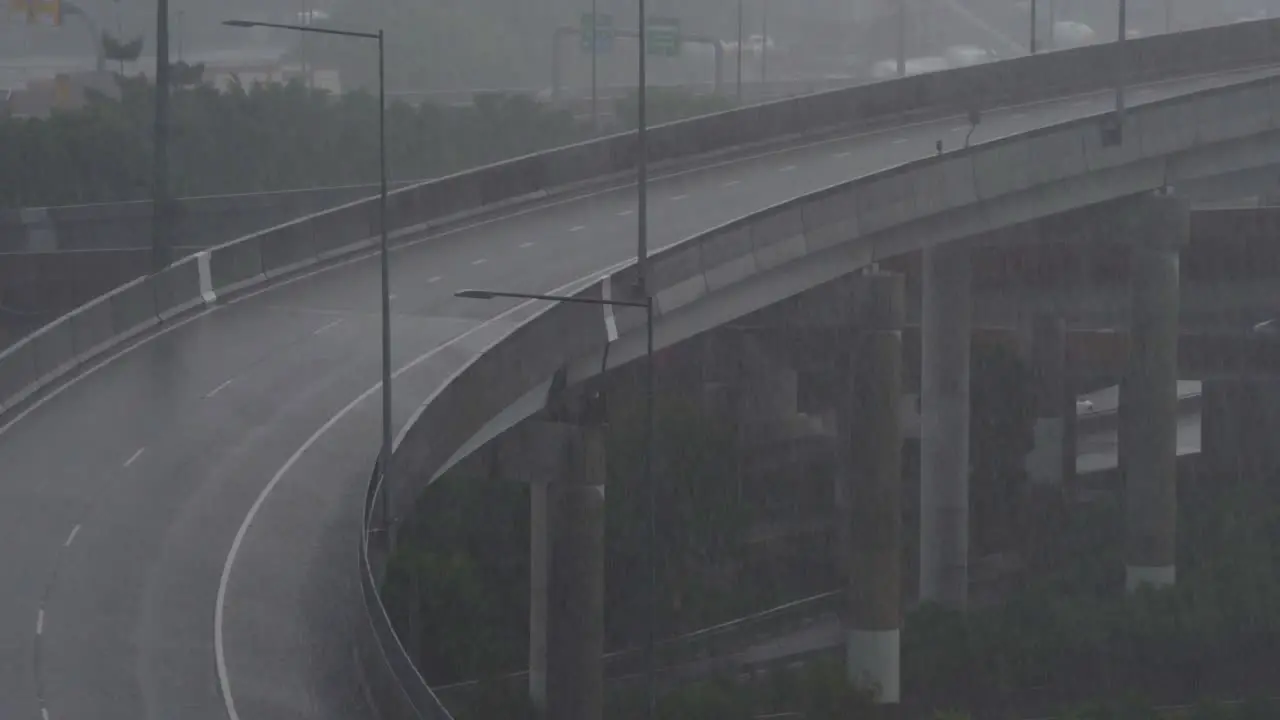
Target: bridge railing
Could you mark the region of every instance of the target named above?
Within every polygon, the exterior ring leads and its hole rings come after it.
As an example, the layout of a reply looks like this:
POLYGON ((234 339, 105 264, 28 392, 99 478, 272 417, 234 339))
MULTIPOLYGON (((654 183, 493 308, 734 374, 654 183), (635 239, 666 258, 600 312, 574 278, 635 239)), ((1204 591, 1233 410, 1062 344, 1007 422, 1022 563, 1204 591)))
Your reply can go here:
MULTIPOLYGON (((1280 151, 1280 79, 1270 76, 1134 107, 1127 113, 1122 144, 1106 143, 1098 117, 1081 118, 897 166, 767 208, 654 253, 650 266, 658 319, 656 337, 659 348, 880 261, 935 244, 962 240, 976 235, 1008 233, 1039 216, 1071 212, 1158 189, 1164 185, 1266 167, 1280 151)), ((617 340, 611 341, 602 316, 583 305, 525 303, 502 318, 514 330, 487 345, 422 404, 397 442, 392 465, 396 482, 387 492, 388 517, 380 527, 390 527, 387 539, 394 545, 397 529, 426 487, 469 452, 546 407, 551 377, 565 368, 571 384, 644 356, 643 314, 619 309, 612 318, 617 340)), ((634 287, 635 263, 601 277, 591 278, 555 291, 599 299, 610 287, 634 287)), ((361 573, 365 583, 376 583, 378 571, 361 573)), ((436 702, 430 712, 445 712, 436 702)), ((371 586, 365 596, 378 597, 371 586)))

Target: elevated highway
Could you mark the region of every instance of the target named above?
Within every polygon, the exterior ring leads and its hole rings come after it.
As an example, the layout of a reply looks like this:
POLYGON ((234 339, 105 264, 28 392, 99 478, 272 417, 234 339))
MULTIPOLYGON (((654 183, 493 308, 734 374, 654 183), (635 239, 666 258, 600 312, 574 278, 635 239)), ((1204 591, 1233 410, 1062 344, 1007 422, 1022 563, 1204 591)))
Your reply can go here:
MULTIPOLYGON (((389 685, 399 650, 364 613, 369 588, 354 571, 379 428, 376 401, 378 274, 368 250, 368 202, 355 204, 203 254, 85 308, 1 356, 0 521, 6 540, 0 559, 0 634, 7 649, 0 681, 0 717, 63 718, 347 718, 368 716, 368 697, 401 718, 406 696, 389 685)), ((534 290, 598 288, 601 272, 625 266, 634 251, 632 191, 625 180, 583 186, 580 172, 576 192, 547 193, 556 176, 530 186, 520 175, 534 160, 477 173, 484 212, 423 228, 428 203, 468 209, 475 199, 410 189, 394 198, 399 243, 393 257, 393 339, 398 427, 410 428, 395 462, 408 480, 391 495, 395 514, 401 518, 415 494, 458 451, 479 442, 494 412, 536 393, 548 367, 593 352, 605 338, 599 316, 456 300, 454 291, 475 285, 534 290), (472 361, 485 349, 557 326, 568 332, 553 354, 533 353, 519 369, 472 361), (419 434, 440 417, 445 400, 455 428, 427 449, 419 434), (488 397, 455 396, 478 377, 497 382, 488 397)), ((652 182, 651 245, 666 248, 757 211, 886 168, 928 161, 938 140, 955 149, 969 129, 951 98, 922 119, 841 130, 838 122, 800 124, 790 142, 673 167, 652 182)), ((1169 79, 1132 88, 1133 106, 1250 82, 1253 102, 1270 96, 1275 24, 1257 23, 1252 55, 1227 72, 1188 78, 1187 58, 1167 53, 1169 79)), ((996 91, 973 141, 978 144, 1105 112, 1114 98, 1104 89, 1000 108, 1008 93, 996 91)), ((786 112, 775 109, 723 117, 703 124, 704 134, 750 120, 767 128, 720 140, 746 143, 787 136, 786 112)), ((947 74, 961 90, 965 81, 997 88, 1017 62, 1047 62, 1033 58, 947 74)), ((930 98, 947 78, 906 79, 907 105, 930 98)), ((1264 131, 1239 124, 1257 115, 1235 113, 1225 141, 1264 131)), ((625 144, 610 140, 590 147, 612 149, 606 162, 626 166, 625 144)), ((1208 141, 1222 116, 1207 112, 1193 126, 1208 141)), ((678 156, 675 130, 656 134, 668 159, 678 156)), ((1249 167, 1264 166, 1270 146, 1253 145, 1249 167)), ((590 164, 588 149, 562 152, 590 164)))

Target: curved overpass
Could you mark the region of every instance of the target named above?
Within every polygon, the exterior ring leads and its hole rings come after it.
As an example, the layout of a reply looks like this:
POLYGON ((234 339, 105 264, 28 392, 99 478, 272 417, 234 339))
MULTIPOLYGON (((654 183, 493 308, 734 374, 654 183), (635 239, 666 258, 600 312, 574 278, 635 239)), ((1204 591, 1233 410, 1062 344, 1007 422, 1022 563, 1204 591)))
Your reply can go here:
MULTIPOLYGON (((352 556, 377 439, 377 269, 368 252, 368 203, 356 203, 189 259, 76 312, 0 357, 0 476, 5 478, 0 524, 8 537, 0 563, 0 623, 8 652, 0 683, 0 717, 227 718, 347 718, 367 713, 366 697, 353 671, 353 645, 375 662, 352 556)), ((432 398, 396 458, 398 466, 435 471, 503 409, 537 389, 556 365, 597 349, 606 336, 598 314, 520 306, 507 309, 451 298, 460 287, 487 285, 536 290, 596 288, 602 271, 625 264, 632 250, 631 194, 623 183, 594 184, 548 198, 545 188, 608 174, 609 166, 627 167, 625 140, 610 139, 549 154, 568 165, 528 159, 468 174, 470 185, 446 182, 398 193, 392 207, 403 230, 393 266, 397 397, 432 398), (550 354, 536 353, 477 402, 454 404, 454 431, 426 450, 417 436, 440 407, 507 354, 480 351, 554 329, 557 322, 571 340, 550 354), (439 206, 483 213, 414 229, 443 215, 439 206)), ((654 132, 658 150, 666 159, 796 134, 823 136, 673 169, 653 181, 652 244, 659 249, 757 211, 889 166, 931 167, 1002 150, 982 149, 930 161, 937 138, 954 148, 969 128, 953 116, 959 98, 986 86, 988 109, 1009 101, 1006 80, 1062 62, 1060 54, 917 78, 739 111, 654 132), (874 113, 884 107, 875 130, 841 131, 874 113), (931 110, 913 125, 895 124, 918 104, 931 110), (820 118, 819 109, 860 112, 841 121, 820 118)), ((1191 53, 1154 53, 1173 41, 1148 42, 1150 75, 1180 78, 1134 90, 1139 104, 1269 75, 1271 69, 1238 69, 1275 62, 1272 38, 1280 24, 1254 23, 1254 46, 1235 37, 1237 73, 1187 79, 1191 53)), ((1113 99, 1105 91, 988 112, 973 139, 980 142, 1107 110, 1113 99)), ((1074 89, 1066 72, 1061 83, 1024 84, 1026 98, 1074 89)), ((365 662, 374 697, 385 702, 383 667, 365 662)), ((391 499, 400 510, 417 489, 407 483, 391 499)), ((403 426, 417 413, 402 400, 394 417, 403 426)), ((666 328, 678 317, 667 298, 660 301, 666 328)), ((1188 33, 1189 42, 1203 42, 1223 30, 1188 33)), ((1110 52, 1070 54, 1075 63, 1110 52)), ((685 327, 716 322, 710 314, 685 327)))

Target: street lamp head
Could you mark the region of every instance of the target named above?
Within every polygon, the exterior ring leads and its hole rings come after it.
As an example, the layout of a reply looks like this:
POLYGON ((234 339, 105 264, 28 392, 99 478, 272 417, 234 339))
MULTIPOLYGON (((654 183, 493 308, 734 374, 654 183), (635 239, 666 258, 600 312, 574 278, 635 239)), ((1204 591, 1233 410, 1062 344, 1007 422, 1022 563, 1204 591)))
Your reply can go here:
POLYGON ((245 20, 225 20, 222 24, 226 26, 241 28, 249 28, 256 27, 257 23, 245 20))
POLYGON ((455 293, 455 296, 460 298, 486 300, 492 299, 496 296, 493 292, 478 290, 462 290, 455 293))

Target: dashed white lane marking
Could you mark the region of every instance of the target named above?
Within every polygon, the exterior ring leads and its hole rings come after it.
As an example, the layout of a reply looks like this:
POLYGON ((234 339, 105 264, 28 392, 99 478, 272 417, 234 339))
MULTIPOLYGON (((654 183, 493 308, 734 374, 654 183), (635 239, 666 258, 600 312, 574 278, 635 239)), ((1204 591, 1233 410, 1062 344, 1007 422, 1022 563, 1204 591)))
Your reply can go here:
POLYGON ((49 716, 47 708, 42 707, 41 712, 42 720, 49 720, 49 716))
POLYGON ((229 379, 224 382, 205 395, 205 399, 210 399, 212 398, 232 384, 234 380, 233 379, 229 379))
POLYGON ((1016 113, 1011 116, 1013 120, 1022 120, 1026 118, 1028 114, 1019 112, 1021 113, 1016 113))
POLYGON ((956 126, 951 128, 951 132, 955 133, 967 131, 970 128, 967 126, 956 126))
POLYGON ((64 543, 64 547, 70 547, 81 529, 81 525, 78 524, 73 527, 64 543))
POLYGON ((627 209, 619 212, 616 214, 620 217, 628 216, 634 213, 634 209, 627 209))
POLYGON ((485 263, 488 260, 485 258, 480 258, 475 260, 471 263, 474 267, 485 263))
MULTIPOLYGON (((343 322, 343 319, 339 318, 313 331, 313 335, 320 335, 337 326, 343 322)), ((394 299, 393 295, 388 299, 394 299)))
POLYGON ((440 281, 443 278, 440 276, 434 276, 430 278, 429 277, 428 282, 429 284, 433 284, 440 281))
POLYGON ((45 614, 43 608, 38 611, 36 626, 36 634, 41 636, 43 631, 45 614))
POLYGON ((1088 105, 1092 102, 1086 98, 1081 100, 1077 100, 1072 103, 1073 106, 1078 107, 1088 105))
POLYGON ((741 180, 731 180, 724 183, 722 187, 733 187, 741 184, 741 180))
POLYGON ((130 467, 133 464, 141 457, 145 450, 145 446, 144 448, 140 448, 124 463, 123 467, 126 468, 130 467))
POLYGON ((780 172, 791 172, 797 169, 795 165, 788 165, 780 168, 780 172))
POLYGON ((520 245, 520 248, 525 249, 526 249, 533 246, 535 244, 532 242, 525 242, 520 245))
POLYGON ((908 138, 897 138, 892 141, 892 143, 896 145, 901 144, 908 142, 908 138))
POLYGON ((670 198, 673 201, 681 201, 686 199, 690 196, 686 193, 687 194, 681 194, 675 195, 670 198))
POLYGON ((834 153, 832 157, 837 158, 843 158, 848 157, 852 153, 849 151, 845 151, 834 153))
POLYGON ((578 225, 570 228, 569 232, 574 233, 580 232, 586 229, 584 225, 578 225))

